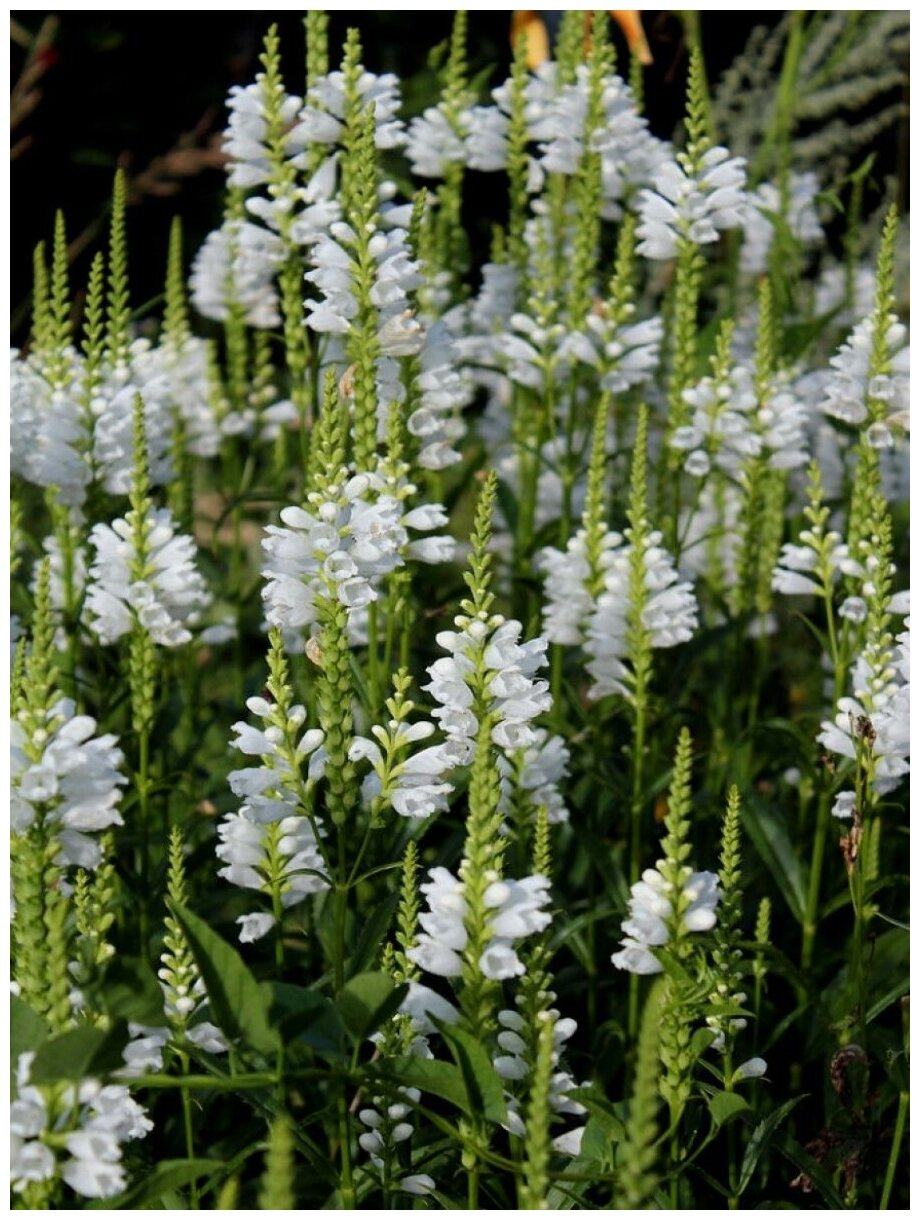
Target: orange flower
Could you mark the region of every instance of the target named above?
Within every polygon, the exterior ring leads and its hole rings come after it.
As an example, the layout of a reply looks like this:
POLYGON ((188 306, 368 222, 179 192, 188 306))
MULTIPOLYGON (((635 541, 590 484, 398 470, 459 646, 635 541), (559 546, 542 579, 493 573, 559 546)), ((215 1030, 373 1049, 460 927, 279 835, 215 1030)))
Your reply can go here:
MULTIPOLYGON (((527 38, 527 66, 533 70, 550 58, 551 49, 548 25, 541 12, 526 10, 513 10, 511 25, 511 43, 514 48, 522 36, 527 38)), ((630 51, 637 55, 641 63, 646 65, 652 63, 652 56, 642 27, 639 10, 608 10, 625 35, 630 51)), ((589 46, 589 37, 592 12, 585 12, 585 30, 586 52, 589 46)))

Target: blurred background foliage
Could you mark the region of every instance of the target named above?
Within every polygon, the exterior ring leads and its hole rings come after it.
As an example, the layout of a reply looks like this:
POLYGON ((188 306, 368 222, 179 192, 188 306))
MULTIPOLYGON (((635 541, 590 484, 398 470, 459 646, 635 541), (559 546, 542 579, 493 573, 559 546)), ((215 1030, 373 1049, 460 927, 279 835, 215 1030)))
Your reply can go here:
MULTIPOLYGON (((105 223, 114 169, 122 165, 129 177, 132 298, 155 311, 162 285, 170 220, 178 212, 183 216, 189 257, 220 220, 224 183, 219 136, 226 120, 224 104, 230 86, 253 80, 266 29, 275 21, 280 29, 286 82, 293 93, 303 90, 303 14, 263 10, 228 12, 11 12, 12 220, 16 239, 11 250, 11 299, 14 343, 25 342, 28 326, 32 249, 51 235, 55 209, 64 209, 77 284, 84 281, 91 253, 105 223)), ((765 11, 687 13, 676 11, 642 11, 642 22, 654 61, 645 70, 646 111, 654 133, 670 139, 683 114, 687 60, 687 20, 697 26, 712 83, 741 54, 755 26, 774 27, 785 14, 765 11)), ((436 101, 437 85, 430 54, 450 36, 451 11, 344 12, 330 13, 330 47, 340 47, 350 24, 361 30, 365 65, 374 72, 393 71, 402 79, 406 118, 436 101)), ((482 98, 509 73, 511 10, 470 14, 469 66, 482 98)), ((472 173, 467 191, 467 223, 474 240, 474 255, 487 253, 492 221, 501 220, 503 202, 488 180, 472 173)), ((898 141, 906 139, 906 123, 886 134, 879 164, 890 173, 901 158, 898 141)), ((620 27, 610 23, 624 76, 627 70, 627 46, 620 27)))
MULTIPOLYGON (((133 300, 151 302, 161 291, 169 224, 176 211, 183 216, 190 254, 220 220, 224 182, 219 136, 226 119, 224 103, 229 87, 254 79, 265 32, 272 22, 279 24, 286 80, 292 92, 303 90, 303 15, 289 11, 256 10, 231 12, 12 12, 12 218, 16 239, 10 256, 15 338, 22 341, 27 323, 32 249, 52 232, 55 209, 64 210, 80 283, 108 206, 114 169, 123 165, 132 183, 130 221, 133 300)), ((350 24, 361 29, 366 67, 396 73, 402 78, 407 117, 436 101, 436 75, 429 63, 429 53, 449 36, 453 13, 447 11, 330 13, 330 47, 340 47, 350 24)), ((645 12, 642 19, 655 60, 646 74, 648 113, 656 133, 669 138, 682 114, 687 56, 683 23, 673 12, 645 12)), ((483 97, 506 76, 510 66, 510 10, 470 14, 469 62, 483 97)), ((742 48, 753 25, 776 22, 779 13, 702 14, 702 34, 712 72, 721 71, 742 48)), ((469 194, 487 244, 496 191, 474 191, 469 194)), ((625 73, 627 48, 619 27, 612 26, 625 73)))

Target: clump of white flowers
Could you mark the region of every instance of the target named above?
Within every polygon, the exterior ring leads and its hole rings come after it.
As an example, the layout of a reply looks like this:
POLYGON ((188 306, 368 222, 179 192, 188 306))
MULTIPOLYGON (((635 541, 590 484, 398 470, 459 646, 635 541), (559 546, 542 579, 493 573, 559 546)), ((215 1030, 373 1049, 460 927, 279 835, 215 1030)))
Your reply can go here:
MULTIPOLYGON (((551 923, 551 914, 544 909, 550 900, 548 878, 535 875, 520 880, 502 879, 496 875, 488 884, 483 897, 491 938, 474 966, 487 978, 494 980, 508 979, 524 974, 525 967, 515 949, 514 942, 543 929, 551 923)), ((469 934, 465 923, 468 907, 464 894, 464 883, 442 866, 429 871, 429 881, 420 888, 426 896, 428 909, 418 917, 423 930, 408 957, 425 971, 442 977, 455 978, 464 974, 463 951, 467 948, 469 934)))
MULTIPOLYGON (((20 1054, 17 1065, 17 1089, 10 1111, 10 1167, 13 1193, 24 1195, 33 1183, 51 1189, 59 1179, 82 1198, 105 1199, 119 1194, 128 1184, 122 1161, 122 1143, 144 1137, 154 1127, 145 1110, 134 1101, 125 1085, 107 1085, 90 1077, 75 1084, 52 1088, 29 1083, 32 1053, 20 1054)), ((48 1198, 44 1191, 35 1198, 48 1198)))

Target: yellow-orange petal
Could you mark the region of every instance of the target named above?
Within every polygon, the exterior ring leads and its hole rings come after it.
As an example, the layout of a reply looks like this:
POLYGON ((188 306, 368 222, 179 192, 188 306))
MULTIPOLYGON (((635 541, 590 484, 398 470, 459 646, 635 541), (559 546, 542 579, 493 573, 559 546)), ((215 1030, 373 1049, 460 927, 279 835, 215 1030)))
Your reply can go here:
POLYGON ((607 10, 621 28, 626 38, 630 51, 635 52, 643 66, 653 63, 653 58, 643 31, 639 10, 607 10))
POLYGON ((547 28, 537 12, 525 10, 513 10, 512 14, 511 27, 511 44, 514 49, 522 36, 527 39, 527 65, 533 71, 550 57, 550 48, 547 28))

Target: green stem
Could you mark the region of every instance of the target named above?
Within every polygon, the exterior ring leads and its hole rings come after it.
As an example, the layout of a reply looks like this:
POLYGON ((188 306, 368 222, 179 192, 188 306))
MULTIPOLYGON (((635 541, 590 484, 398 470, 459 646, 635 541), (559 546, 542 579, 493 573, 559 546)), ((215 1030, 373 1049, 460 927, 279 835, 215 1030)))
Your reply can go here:
POLYGON ((368 607, 368 665, 367 670, 369 699, 370 707, 367 709, 373 723, 376 718, 380 705, 380 680, 378 646, 378 607, 376 601, 372 601, 368 607))
POLYGON ((347 1096, 348 1083, 343 1079, 338 1101, 339 1113, 339 1129, 341 1156, 341 1168, 342 1174, 340 1188, 343 1209, 354 1210, 356 1201, 351 1158, 350 1137, 350 1119, 347 1096))
POLYGON ((885 1177, 879 1209, 887 1211, 894 1183, 894 1179, 905 1129, 909 1105, 909 1095, 908 1091, 902 1091, 899 1096, 899 1101, 895 1129, 885 1177))
POLYGON ((140 843, 139 856, 139 870, 141 887, 139 911, 141 951, 146 958, 149 954, 150 918, 149 914, 150 894, 150 838, 149 815, 149 729, 145 728, 139 732, 139 758, 137 778, 137 791, 140 843))
POLYGON ((802 937, 801 963, 802 971, 807 975, 811 965, 817 926, 817 915, 820 898, 822 872, 828 834, 830 827, 830 794, 825 788, 819 796, 817 823, 814 836, 802 937))
MULTIPOLYGON (((195 1157, 194 1144, 194 1131, 191 1104, 191 1097, 189 1088, 186 1084, 180 1091, 185 1135, 186 1157, 188 1161, 193 1161, 195 1157)), ((197 1183, 194 1179, 189 1185, 189 1207, 193 1210, 199 1210, 200 1202, 197 1183)), ((189 1056, 184 1052, 179 1052, 179 1060, 183 1078, 187 1077, 189 1070, 189 1056)))

